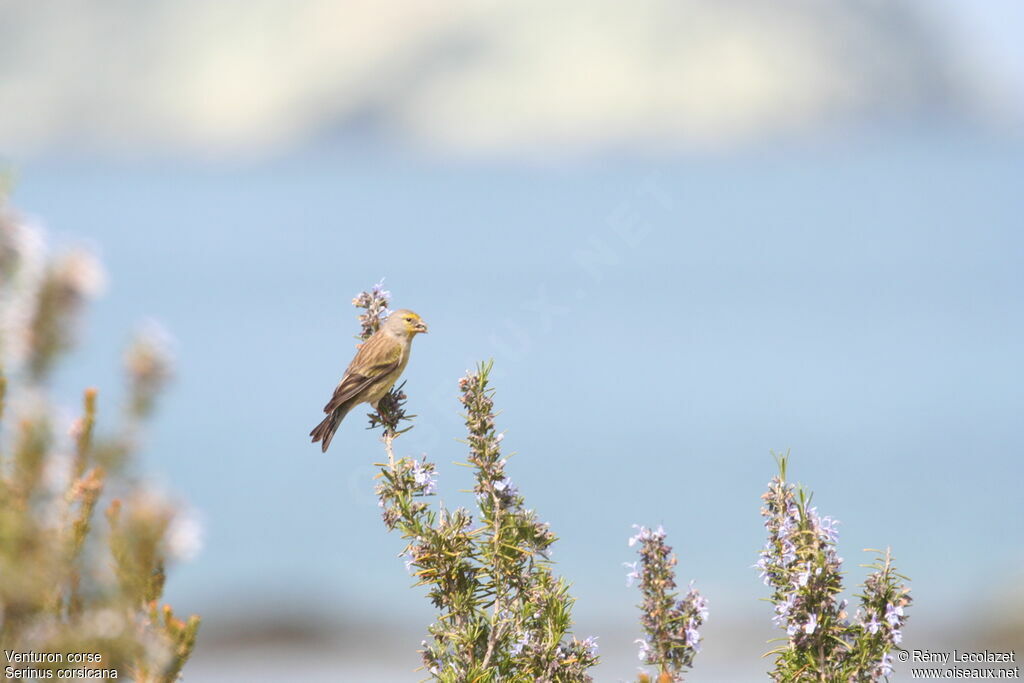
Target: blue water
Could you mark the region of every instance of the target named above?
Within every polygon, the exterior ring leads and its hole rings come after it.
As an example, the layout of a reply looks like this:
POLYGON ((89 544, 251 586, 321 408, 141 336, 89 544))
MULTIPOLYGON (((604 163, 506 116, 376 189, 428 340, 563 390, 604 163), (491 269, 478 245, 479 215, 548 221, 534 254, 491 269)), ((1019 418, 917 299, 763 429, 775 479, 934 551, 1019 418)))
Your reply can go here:
POLYGON ((119 348, 137 319, 156 316, 178 339, 178 378, 152 431, 143 466, 197 508, 207 527, 203 554, 173 572, 168 592, 182 611, 245 607, 277 594, 351 614, 373 610, 420 619, 429 613, 395 555, 403 544, 383 529, 371 488, 381 447, 359 415, 350 416, 326 457, 306 437, 354 349, 353 294, 384 277, 397 306, 416 309, 430 323, 431 333, 418 339, 405 379, 418 426, 398 441, 400 455, 428 453, 441 464, 440 488, 449 505, 468 504, 469 471, 449 464, 464 458, 456 381, 475 361, 493 357, 511 476, 560 537, 554 555, 586 614, 630 615, 637 596, 623 586, 631 523, 664 524, 680 557, 681 577, 695 579, 721 611, 763 610, 763 588, 751 566, 763 541, 758 499, 775 467, 768 451, 792 449, 792 476, 814 488, 819 510, 842 520, 841 541, 851 580, 860 580, 861 548, 892 545, 899 568, 912 577, 918 604, 949 607, 995 597, 1024 567, 1022 296, 1024 144, 940 130, 921 135, 875 134, 797 148, 761 149, 734 156, 652 161, 612 159, 547 166, 456 163, 335 151, 245 163, 44 161, 22 166, 16 204, 46 220, 58 242, 85 238, 100 247, 113 283, 84 330, 85 345, 60 377, 66 402, 85 384, 113 387, 119 348))

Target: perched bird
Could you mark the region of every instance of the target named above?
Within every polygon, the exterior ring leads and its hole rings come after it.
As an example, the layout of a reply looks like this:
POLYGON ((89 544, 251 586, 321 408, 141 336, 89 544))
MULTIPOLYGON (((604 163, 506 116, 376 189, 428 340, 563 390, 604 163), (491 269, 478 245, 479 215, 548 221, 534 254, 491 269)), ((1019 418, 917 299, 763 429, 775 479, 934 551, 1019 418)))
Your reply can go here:
POLYGON ((360 346, 354 358, 346 370, 331 399, 324 408, 327 417, 311 431, 312 443, 322 442, 322 451, 326 452, 336 430, 347 413, 360 403, 367 403, 376 407, 377 402, 390 390, 404 370, 408 362, 412 341, 416 334, 428 332, 428 328, 418 314, 409 310, 397 310, 390 314, 377 331, 360 346))

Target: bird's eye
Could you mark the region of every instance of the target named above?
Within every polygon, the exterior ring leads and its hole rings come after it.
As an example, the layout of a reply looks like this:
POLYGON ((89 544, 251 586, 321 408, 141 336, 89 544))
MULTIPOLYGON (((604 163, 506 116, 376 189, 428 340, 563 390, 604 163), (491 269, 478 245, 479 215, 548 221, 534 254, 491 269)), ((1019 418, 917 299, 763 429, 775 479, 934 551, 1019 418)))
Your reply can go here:
POLYGON ((406 317, 405 320, 408 322, 412 322, 413 320, 414 319, 410 317, 406 317))

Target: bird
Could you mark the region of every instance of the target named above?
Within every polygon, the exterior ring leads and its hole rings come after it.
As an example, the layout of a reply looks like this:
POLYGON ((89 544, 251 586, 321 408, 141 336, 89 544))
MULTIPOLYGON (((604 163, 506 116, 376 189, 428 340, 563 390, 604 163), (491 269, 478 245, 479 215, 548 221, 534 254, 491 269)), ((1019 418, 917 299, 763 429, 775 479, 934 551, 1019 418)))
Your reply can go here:
POLYGON ((312 443, 321 442, 322 452, 326 453, 332 439, 342 420, 353 408, 364 402, 374 406, 391 388, 402 374, 408 362, 413 338, 418 334, 428 332, 428 326, 416 312, 404 309, 392 312, 383 322, 377 331, 360 346, 329 401, 324 408, 327 417, 310 432, 312 443))

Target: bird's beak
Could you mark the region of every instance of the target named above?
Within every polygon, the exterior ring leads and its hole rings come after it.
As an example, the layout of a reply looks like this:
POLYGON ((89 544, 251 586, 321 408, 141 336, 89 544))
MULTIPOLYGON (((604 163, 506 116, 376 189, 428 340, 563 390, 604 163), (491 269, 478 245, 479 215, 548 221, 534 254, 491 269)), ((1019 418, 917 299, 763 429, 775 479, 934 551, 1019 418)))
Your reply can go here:
POLYGON ((422 321, 420 321, 415 325, 414 330, 418 333, 428 333, 428 328, 427 324, 422 321))

